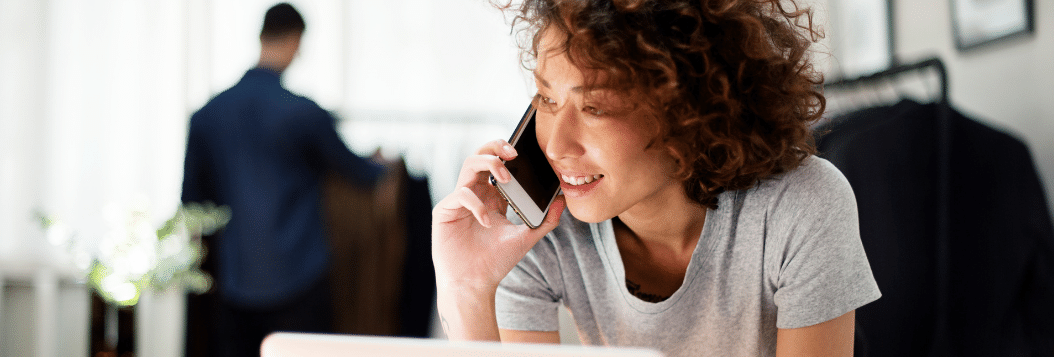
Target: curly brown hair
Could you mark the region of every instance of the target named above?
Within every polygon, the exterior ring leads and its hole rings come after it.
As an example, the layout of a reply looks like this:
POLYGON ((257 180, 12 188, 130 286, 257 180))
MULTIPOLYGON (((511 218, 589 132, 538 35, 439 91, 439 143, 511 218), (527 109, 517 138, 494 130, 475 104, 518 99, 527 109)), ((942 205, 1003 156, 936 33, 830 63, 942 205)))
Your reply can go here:
POLYGON ((514 29, 521 25, 524 66, 531 70, 531 60, 536 60, 543 32, 555 30, 563 35, 562 49, 570 61, 586 73, 587 86, 609 88, 637 102, 654 120, 659 133, 653 143, 665 145, 681 167, 676 176, 683 181, 688 196, 706 207, 717 208, 717 195, 727 190, 748 189, 767 177, 794 169, 816 149, 808 125, 820 117, 826 102, 818 87, 824 79, 809 61, 809 46, 823 36, 813 25, 811 9, 805 9, 788 0, 526 0, 518 6, 506 2, 502 9, 518 8, 513 23, 514 29))

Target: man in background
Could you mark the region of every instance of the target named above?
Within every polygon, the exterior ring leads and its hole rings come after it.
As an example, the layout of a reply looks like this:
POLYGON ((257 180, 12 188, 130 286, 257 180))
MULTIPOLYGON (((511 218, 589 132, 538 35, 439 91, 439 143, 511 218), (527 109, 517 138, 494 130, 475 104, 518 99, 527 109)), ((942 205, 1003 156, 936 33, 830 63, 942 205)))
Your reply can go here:
POLYGON ((327 277, 330 255, 321 208, 322 177, 329 171, 336 171, 356 185, 374 185, 383 168, 351 153, 336 131, 334 118, 312 101, 292 93, 281 86, 280 77, 296 56, 305 27, 304 19, 292 5, 281 3, 267 10, 260 36, 261 51, 258 65, 247 72, 237 84, 218 95, 191 117, 186 155, 182 199, 184 203, 209 201, 231 207, 231 220, 212 244, 211 259, 214 263, 218 294, 208 338, 210 354, 224 356, 257 356, 262 338, 274 331, 326 332, 331 330, 333 303, 327 277))

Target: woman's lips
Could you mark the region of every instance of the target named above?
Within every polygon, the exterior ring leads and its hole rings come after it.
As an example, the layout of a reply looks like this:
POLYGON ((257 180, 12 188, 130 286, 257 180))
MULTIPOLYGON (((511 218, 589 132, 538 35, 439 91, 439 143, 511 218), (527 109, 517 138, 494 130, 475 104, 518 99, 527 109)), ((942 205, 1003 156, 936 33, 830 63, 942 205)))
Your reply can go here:
POLYGON ((590 183, 595 180, 599 179, 603 175, 597 174, 593 175, 575 176, 561 175, 560 176, 564 183, 565 182, 574 185, 580 185, 590 183))
POLYGON ((561 175, 560 186, 563 193, 566 197, 578 198, 587 195, 603 181, 605 177, 602 175, 596 175, 566 176, 569 180, 565 180, 565 175, 561 175), (573 180, 576 182, 583 182, 588 179, 592 179, 592 182, 574 185, 567 182, 573 180))

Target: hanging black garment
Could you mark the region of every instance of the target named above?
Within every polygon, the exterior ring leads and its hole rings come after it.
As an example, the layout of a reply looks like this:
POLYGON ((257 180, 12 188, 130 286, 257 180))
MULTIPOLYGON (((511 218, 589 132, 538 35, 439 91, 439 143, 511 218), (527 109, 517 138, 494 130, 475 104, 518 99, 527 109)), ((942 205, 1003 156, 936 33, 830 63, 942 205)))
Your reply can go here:
POLYGON ((405 212, 406 218, 407 248, 402 277, 403 286, 400 297, 400 329, 399 336, 412 337, 430 337, 432 313, 435 302, 436 280, 431 255, 431 221, 432 201, 427 177, 411 177, 406 181, 406 203, 405 212))
POLYGON ((1054 231, 1044 193, 1027 148, 1022 142, 946 108, 950 122, 949 240, 947 276, 938 273, 937 259, 938 163, 938 115, 941 104, 920 104, 904 100, 896 105, 862 110, 844 116, 817 130, 819 154, 834 163, 845 175, 854 189, 859 209, 861 236, 874 276, 883 292, 883 298, 857 310, 858 329, 866 342, 865 354, 870 357, 930 355, 938 318, 938 280, 946 279, 948 297, 946 335, 941 338, 949 356, 1054 356, 1054 231))
POLYGON ((408 175, 404 161, 400 159, 386 164, 389 168, 376 187, 369 190, 354 187, 340 176, 331 176, 327 182, 325 192, 327 219, 334 258, 331 275, 334 297, 334 328, 336 333, 412 337, 429 337, 435 292, 435 275, 431 257, 431 199, 426 178, 408 175))

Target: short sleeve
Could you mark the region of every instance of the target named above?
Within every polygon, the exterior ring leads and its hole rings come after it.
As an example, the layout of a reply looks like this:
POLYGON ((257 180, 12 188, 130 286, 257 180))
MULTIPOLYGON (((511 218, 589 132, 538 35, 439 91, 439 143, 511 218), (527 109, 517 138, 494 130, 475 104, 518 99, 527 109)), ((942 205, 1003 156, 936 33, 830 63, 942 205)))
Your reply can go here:
POLYGON ((777 273, 769 276, 769 282, 774 285, 774 300, 777 310, 777 328, 795 328, 809 326, 828 321, 878 299, 881 295, 872 273, 860 239, 858 215, 855 197, 849 183, 837 168, 825 160, 813 157, 792 173, 784 176, 780 194, 775 195, 768 212, 769 242, 773 243, 766 251, 767 266, 777 273))
POLYGON ((495 304, 498 327, 502 329, 529 331, 555 331, 559 330, 558 309, 562 295, 562 281, 555 247, 551 234, 541 240, 510 272, 502 281, 497 290, 495 304))

